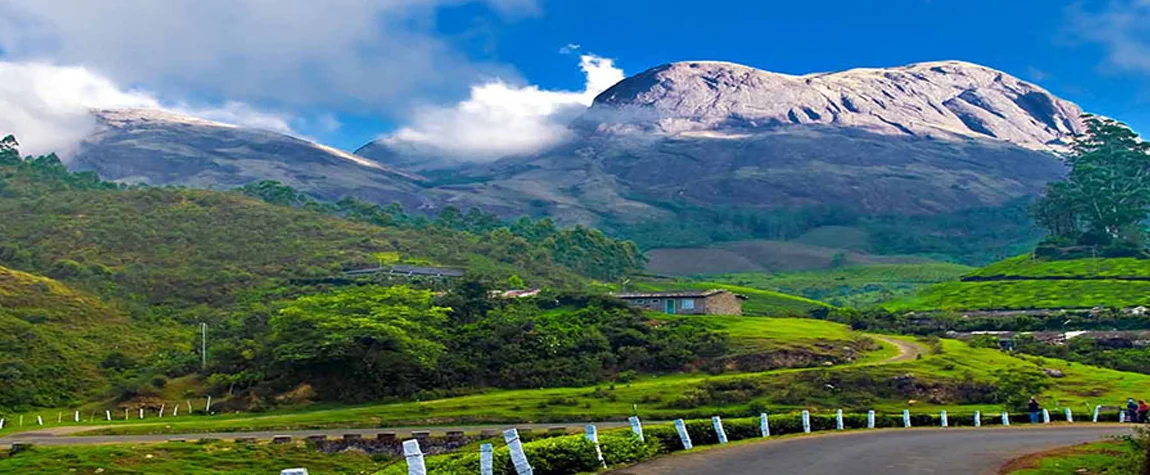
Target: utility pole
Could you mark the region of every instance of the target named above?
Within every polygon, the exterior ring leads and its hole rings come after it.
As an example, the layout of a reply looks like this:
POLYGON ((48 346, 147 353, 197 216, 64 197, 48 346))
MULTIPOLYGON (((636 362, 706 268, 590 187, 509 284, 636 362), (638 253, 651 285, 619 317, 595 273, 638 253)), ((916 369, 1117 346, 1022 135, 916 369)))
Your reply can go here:
POLYGON ((206 342, 206 338, 207 324, 202 322, 201 325, 201 350, 202 366, 202 370, 206 370, 207 363, 206 342))

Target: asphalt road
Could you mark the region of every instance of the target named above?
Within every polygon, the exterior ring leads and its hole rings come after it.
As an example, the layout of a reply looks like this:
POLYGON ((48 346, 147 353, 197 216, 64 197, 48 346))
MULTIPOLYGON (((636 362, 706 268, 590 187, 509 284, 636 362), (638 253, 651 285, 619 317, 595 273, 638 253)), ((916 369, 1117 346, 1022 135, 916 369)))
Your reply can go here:
MULTIPOLYGON (((313 430, 203 433, 119 436, 88 436, 76 435, 72 432, 49 429, 17 433, 0 439, 0 448, 8 448, 14 443, 41 445, 81 445, 127 443, 152 443, 176 440, 195 441, 205 439, 231 440, 238 438, 255 438, 259 440, 269 440, 277 436, 290 436, 296 439, 320 435, 332 438, 339 438, 352 433, 367 438, 375 438, 378 434, 387 432, 394 433, 401 439, 410 438, 413 431, 426 431, 434 435, 441 435, 450 430, 460 430, 470 434, 488 430, 501 431, 513 426, 521 430, 546 431, 552 428, 563 427, 569 432, 582 432, 586 423, 555 423, 544 424, 484 425, 457 427, 405 427, 362 429, 333 429, 313 430)), ((601 429, 628 427, 628 422, 611 421, 593 423, 601 429)))
POLYGON ((1013 458, 1030 453, 1103 439, 1108 436, 1130 433, 1132 427, 1115 425, 1090 425, 1035 428, 903 429, 846 433, 762 441, 656 459, 650 462, 611 472, 616 475, 734 475, 747 474, 824 475, 828 474, 851 475, 887 474, 892 475, 960 475, 995 474, 1000 467, 1013 458))

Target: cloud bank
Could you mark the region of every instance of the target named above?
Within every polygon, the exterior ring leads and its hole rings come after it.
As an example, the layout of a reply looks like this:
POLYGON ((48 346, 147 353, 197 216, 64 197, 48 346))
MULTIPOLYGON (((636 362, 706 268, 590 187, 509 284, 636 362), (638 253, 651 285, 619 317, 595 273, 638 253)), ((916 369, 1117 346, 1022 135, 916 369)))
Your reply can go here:
POLYGON ((1150 16, 1150 0, 1122 0, 1110 2, 1105 8, 1098 11, 1085 11, 1080 4, 1071 8, 1070 12, 1075 32, 1084 39, 1101 44, 1105 49, 1105 63, 1107 67, 1150 74, 1150 16))
POLYGON ((592 55, 582 55, 579 65, 586 77, 583 91, 547 91, 533 85, 519 87, 497 80, 473 86, 467 99, 453 106, 429 106, 417 108, 408 125, 381 139, 387 145, 431 156, 446 156, 457 160, 486 161, 506 156, 525 155, 559 143, 568 138, 568 122, 576 115, 590 105, 595 97, 624 78, 624 72, 615 66, 612 60, 592 55))
POLYGON ((438 10, 469 3, 481 3, 504 17, 531 15, 538 9, 533 0, 0 0, 0 51, 8 61, 82 65, 118 84, 142 84, 163 98, 224 98, 244 103, 301 109, 309 107, 377 112, 407 105, 412 97, 435 98, 439 93, 456 94, 465 86, 489 74, 513 75, 507 67, 471 61, 435 30, 438 10))
POLYGON ((22 144, 21 153, 35 155, 56 152, 66 158, 80 142, 96 129, 97 124, 89 110, 127 108, 157 109, 226 123, 288 133, 292 133, 290 116, 261 111, 241 102, 227 102, 220 106, 199 106, 181 102, 165 104, 152 93, 144 90, 122 88, 109 79, 82 67, 69 67, 40 63, 0 62, 0 134, 14 134, 22 144))

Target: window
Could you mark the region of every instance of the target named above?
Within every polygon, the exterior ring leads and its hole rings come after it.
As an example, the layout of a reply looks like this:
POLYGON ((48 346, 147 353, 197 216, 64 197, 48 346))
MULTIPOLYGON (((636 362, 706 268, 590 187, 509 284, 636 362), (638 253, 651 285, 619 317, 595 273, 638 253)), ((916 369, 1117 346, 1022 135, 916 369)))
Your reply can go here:
POLYGON ((644 299, 636 299, 635 302, 636 304, 640 304, 641 305, 646 303, 646 300, 644 299))
POLYGON ((656 304, 660 303, 660 299, 651 299, 650 303, 655 304, 656 304))
POLYGON ((693 310, 695 307, 695 299, 682 299, 680 303, 680 308, 686 310, 693 310))

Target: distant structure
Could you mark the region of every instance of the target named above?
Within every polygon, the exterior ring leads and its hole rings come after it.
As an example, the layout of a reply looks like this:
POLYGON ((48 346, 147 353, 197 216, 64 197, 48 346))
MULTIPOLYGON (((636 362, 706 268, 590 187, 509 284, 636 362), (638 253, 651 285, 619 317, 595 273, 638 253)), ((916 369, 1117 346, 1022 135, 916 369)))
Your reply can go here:
POLYGON ((541 289, 535 288, 529 289, 498 290, 490 291, 490 297, 495 298, 509 299, 535 297, 534 296, 540 295, 541 289))
POLYGON ((343 277, 353 277, 376 276, 376 275, 409 277, 422 276, 445 278, 455 278, 465 276, 465 271, 460 269, 420 266, 396 265, 394 266, 353 270, 343 272, 343 277))
POLYGON ((742 315, 742 303, 748 297, 723 290, 717 289, 702 291, 679 291, 636 293, 617 293, 612 295, 634 306, 647 310, 662 312, 669 314, 704 315, 742 315))

